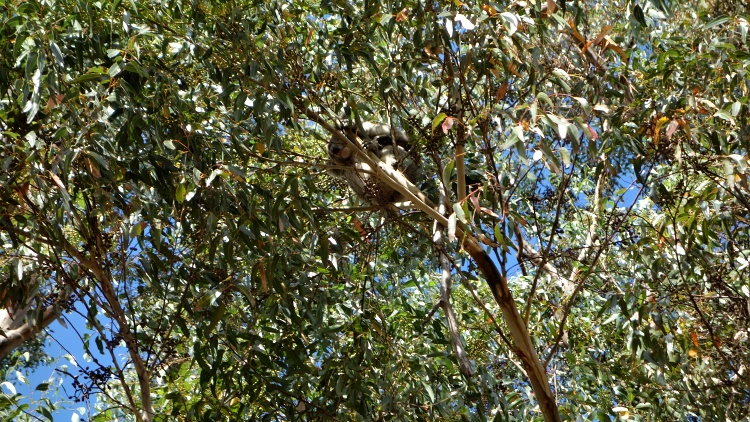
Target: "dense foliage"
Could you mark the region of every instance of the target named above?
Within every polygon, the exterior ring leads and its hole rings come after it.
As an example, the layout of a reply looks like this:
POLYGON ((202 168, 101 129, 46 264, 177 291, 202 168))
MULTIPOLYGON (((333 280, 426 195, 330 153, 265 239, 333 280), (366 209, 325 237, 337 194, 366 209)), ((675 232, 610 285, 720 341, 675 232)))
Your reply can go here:
MULTIPOLYGON (((737 420, 750 416, 750 301, 749 74, 747 6, 727 1, 532 1, 473 3, 302 1, 0 1, 0 299, 0 350, 5 372, 40 361, 38 341, 51 321, 79 312, 89 324, 76 330, 92 361, 73 369, 77 401, 98 397, 86 420, 416 419, 579 420, 737 420), (405 129, 421 159, 424 178, 416 186, 428 197, 409 210, 365 209, 341 182, 326 174, 325 139, 335 116, 386 122, 405 129)), ((33 420, 50 416, 62 404, 29 401, 5 388, 0 405, 2 417, 33 420)))

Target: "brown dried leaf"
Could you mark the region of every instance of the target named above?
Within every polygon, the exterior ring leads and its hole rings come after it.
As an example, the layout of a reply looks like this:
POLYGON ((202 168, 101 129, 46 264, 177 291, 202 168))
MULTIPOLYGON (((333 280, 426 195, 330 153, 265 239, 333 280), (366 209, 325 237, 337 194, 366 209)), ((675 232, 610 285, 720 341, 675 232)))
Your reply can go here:
POLYGON ((267 277, 265 272, 265 268, 263 264, 263 262, 259 262, 258 269, 261 280, 261 288, 264 293, 268 292, 267 277))
POLYGON ((398 14, 396 14, 395 18, 396 22, 402 22, 407 20, 408 18, 408 10, 407 8, 403 8, 398 14))
POLYGON ((603 46, 604 49, 609 49, 613 50, 620 56, 623 61, 627 61, 627 56, 623 48, 618 45, 608 36, 607 35, 604 39, 603 46))
POLYGON ((508 86, 508 84, 509 83, 505 82, 497 89, 496 94, 496 103, 500 103, 505 97, 507 92, 508 86))
POLYGON ((593 44, 596 45, 612 30, 612 26, 610 25, 605 25, 605 26, 599 35, 591 41, 585 44, 581 51, 583 54, 587 50, 589 46, 593 44))
POLYGON ((693 331, 691 331, 690 336, 692 343, 697 347, 695 348, 700 348, 697 334, 693 331))

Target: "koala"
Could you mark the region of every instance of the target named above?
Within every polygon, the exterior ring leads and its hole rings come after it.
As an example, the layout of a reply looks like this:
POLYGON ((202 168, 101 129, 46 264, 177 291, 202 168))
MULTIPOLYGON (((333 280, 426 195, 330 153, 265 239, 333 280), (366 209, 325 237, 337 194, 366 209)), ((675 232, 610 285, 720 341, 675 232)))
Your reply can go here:
MULTIPOLYGON (((334 166, 328 170, 329 174, 335 177, 344 179, 355 194, 366 204, 376 206, 385 206, 392 203, 401 202, 405 200, 401 194, 377 178, 374 174, 377 170, 361 160, 359 155, 361 151, 353 151, 346 143, 332 135, 327 144, 328 164, 334 166)), ((336 128, 340 130, 356 144, 361 144, 366 151, 371 151, 386 164, 402 172, 407 179, 413 183, 417 181, 420 169, 417 159, 408 152, 409 142, 408 138, 402 130, 394 128, 388 125, 369 122, 362 122, 361 128, 347 121, 337 123, 336 128)))

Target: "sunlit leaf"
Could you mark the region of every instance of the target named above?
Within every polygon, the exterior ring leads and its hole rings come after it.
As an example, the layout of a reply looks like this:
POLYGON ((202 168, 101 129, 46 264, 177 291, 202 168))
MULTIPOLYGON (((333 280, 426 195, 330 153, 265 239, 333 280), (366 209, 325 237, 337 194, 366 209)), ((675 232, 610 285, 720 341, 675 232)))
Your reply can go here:
POLYGON ((517 32, 519 21, 516 15, 512 13, 508 12, 501 12, 500 15, 502 19, 503 24, 507 31, 509 36, 511 36, 517 32))
POLYGON ((731 19, 727 16, 721 16, 709 22, 704 25, 704 29, 710 29, 716 26, 722 25, 723 24, 729 21, 731 19))

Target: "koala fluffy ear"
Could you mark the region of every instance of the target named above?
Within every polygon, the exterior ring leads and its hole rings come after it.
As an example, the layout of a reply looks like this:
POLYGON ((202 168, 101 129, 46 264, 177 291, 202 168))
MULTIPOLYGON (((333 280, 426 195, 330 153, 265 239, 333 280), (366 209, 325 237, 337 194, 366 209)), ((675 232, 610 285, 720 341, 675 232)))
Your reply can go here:
POLYGON ((334 127, 345 135, 349 139, 353 141, 358 137, 360 132, 355 123, 347 119, 336 119, 334 127))
POLYGON ((359 138, 364 141, 375 141, 379 144, 381 148, 390 145, 397 145, 407 150, 411 149, 409 139, 404 131, 386 124, 364 121, 358 126, 356 122, 346 119, 337 119, 335 122, 335 127, 346 135, 349 139, 353 140, 359 138))
POLYGON ((368 122, 363 122, 362 127, 365 134, 371 139, 377 142, 382 148, 389 145, 394 146, 398 146, 408 151, 410 146, 408 137, 403 130, 383 124, 368 122))

